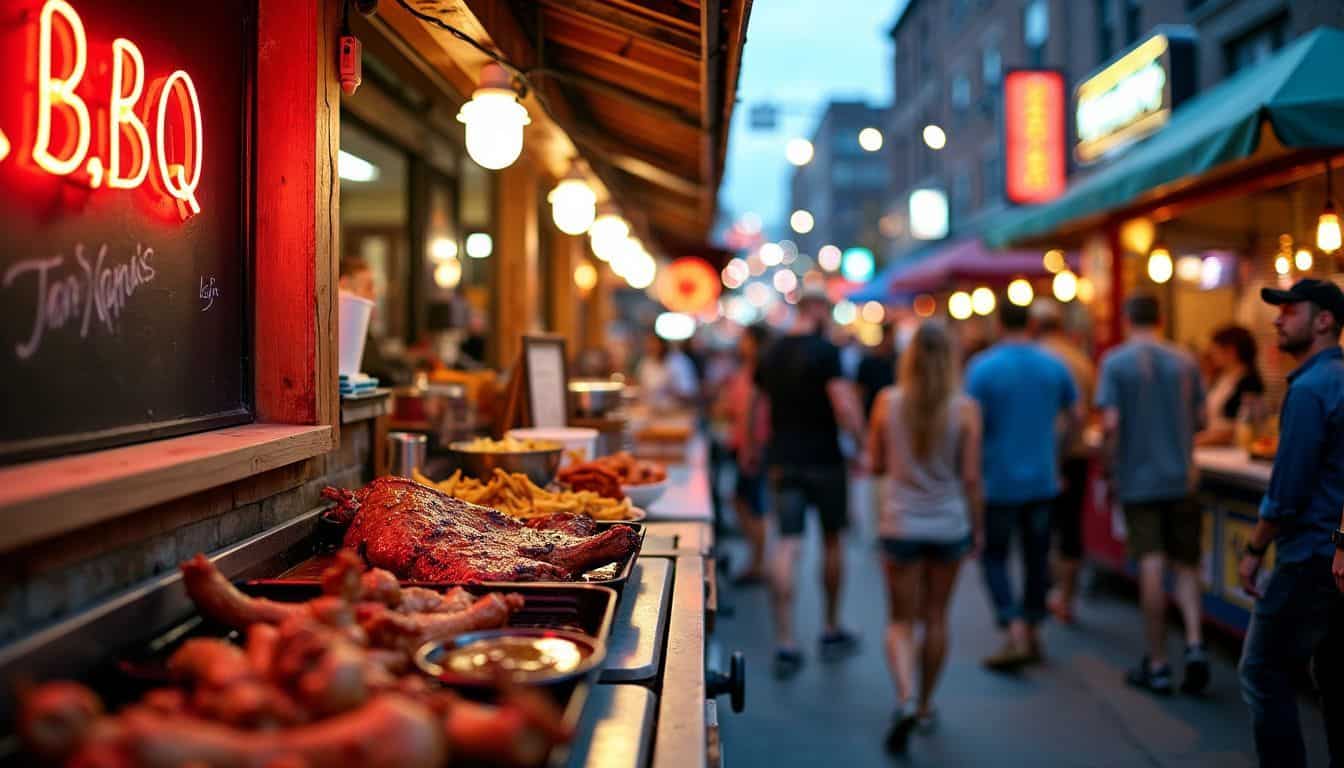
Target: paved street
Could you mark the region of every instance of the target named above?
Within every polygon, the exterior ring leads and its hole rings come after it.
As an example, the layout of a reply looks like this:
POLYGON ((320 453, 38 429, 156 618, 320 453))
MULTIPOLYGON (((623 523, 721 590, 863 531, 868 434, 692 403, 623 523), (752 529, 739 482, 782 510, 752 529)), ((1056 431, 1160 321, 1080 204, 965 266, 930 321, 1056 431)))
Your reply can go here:
MULTIPOLYGON (((1214 682, 1206 699, 1178 696, 1163 701, 1126 687, 1121 677, 1141 647, 1138 608, 1131 598, 1108 591, 1095 591, 1081 607, 1079 626, 1047 628, 1049 663, 1018 678, 997 676, 981 670, 978 661, 998 643, 977 565, 963 570, 954 600, 951 656, 938 698, 942 726, 935 734, 913 736, 908 759, 887 758, 881 745, 895 699, 881 651, 884 605, 876 551, 862 528, 850 536, 844 620, 865 639, 860 655, 828 665, 817 661, 814 639, 809 639, 807 665, 796 679, 779 683, 769 676, 770 641, 768 604, 764 588, 724 592, 735 614, 720 620, 715 636, 722 651, 743 650, 748 656, 747 710, 734 716, 722 699, 720 713, 729 768, 829 765, 858 767, 893 765, 1210 766, 1225 768, 1255 765, 1248 713, 1238 695, 1233 654, 1225 650, 1215 653, 1214 682)), ((815 530, 811 530, 800 577, 799 629, 801 638, 814 638, 821 611, 815 530)), ((1323 729, 1317 710, 1303 708, 1313 765, 1326 765, 1323 729)), ((739 553, 740 539, 726 543, 729 552, 739 553)))

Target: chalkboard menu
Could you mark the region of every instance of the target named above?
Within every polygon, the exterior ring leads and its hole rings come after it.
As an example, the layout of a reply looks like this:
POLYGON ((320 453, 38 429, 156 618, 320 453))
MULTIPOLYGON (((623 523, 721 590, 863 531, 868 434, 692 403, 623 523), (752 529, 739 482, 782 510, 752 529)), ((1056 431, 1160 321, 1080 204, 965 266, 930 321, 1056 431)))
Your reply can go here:
POLYGON ((252 68, 255 55, 256 0, 135 0, 17 0, 0 9, 0 118, 0 403, 0 463, 195 431, 252 420, 249 214, 252 68))

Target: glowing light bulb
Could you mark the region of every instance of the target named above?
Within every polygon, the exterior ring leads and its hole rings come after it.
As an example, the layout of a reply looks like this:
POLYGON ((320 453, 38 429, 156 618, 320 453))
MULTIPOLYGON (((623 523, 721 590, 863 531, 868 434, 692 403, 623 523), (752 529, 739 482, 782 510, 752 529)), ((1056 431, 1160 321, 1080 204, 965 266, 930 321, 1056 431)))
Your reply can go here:
POLYGON ((936 301, 932 295, 926 294, 921 294, 914 299, 913 305, 913 309, 916 315, 922 318, 927 318, 932 317, 936 310, 936 301))
POLYGON ((794 211, 790 217, 790 226, 793 231, 802 234, 807 234, 813 230, 815 223, 813 215, 809 211, 802 209, 794 211))
POLYGON ((1187 283, 1199 283, 1203 270, 1203 262, 1200 257, 1193 255, 1186 255, 1177 259, 1175 263, 1175 273, 1177 278, 1181 281, 1187 283))
POLYGON ((1024 279, 1020 278, 1012 281, 1007 288, 1007 295, 1010 302, 1014 305, 1024 307, 1030 305, 1034 298, 1034 291, 1030 283, 1024 279))
POLYGON ((583 294, 589 293, 596 285, 598 281, 598 273, 595 267, 589 263, 585 262, 580 264, 575 268, 573 277, 575 284, 583 294))
POLYGON ((1079 281, 1075 274, 1067 269, 1056 273, 1052 281, 1052 291, 1055 298, 1062 303, 1069 303, 1079 296, 1079 281))
POLYGON ((1170 280, 1173 275, 1174 267, 1169 250, 1161 246, 1157 246, 1150 253, 1147 264, 1147 272, 1150 279, 1157 284, 1164 284, 1170 280))
POLYGON ((957 291, 950 296, 948 300, 948 312, 954 319, 961 320, 965 320, 971 317, 973 313, 972 297, 964 291, 957 291))
POLYGON ((784 252, 782 247, 776 243, 768 242, 760 246, 758 251, 759 257, 762 264, 767 267, 773 267, 781 264, 784 256, 784 252))
POLYGON ((841 325, 848 325, 854 322, 858 314, 858 309, 853 303, 847 300, 843 300, 835 304, 832 310, 832 316, 835 322, 841 325))
POLYGON ((671 312, 663 312, 656 317, 654 327, 655 334, 666 341, 681 341, 691 338, 694 334, 696 323, 694 318, 686 314, 671 312))
POLYGON ((608 262, 630 233, 629 224, 613 209, 608 206, 600 210, 588 230, 591 248, 595 256, 601 261, 608 262))
POLYGON ((1048 272, 1055 274, 1067 269, 1067 264, 1063 251, 1056 249, 1052 249, 1045 252, 1043 259, 1043 265, 1048 272))
POLYGON ((1316 242, 1318 249, 1328 254, 1333 253, 1342 246, 1341 225, 1339 216, 1332 201, 1327 201, 1323 211, 1318 219, 1316 242))
POLYGON ((430 259, 435 262, 443 262, 457 257, 458 253, 458 245, 453 239, 441 236, 431 239, 428 250, 430 259))
POLYGON ((789 163, 795 166, 803 166, 809 163, 813 159, 814 153, 814 148, 811 142, 803 138, 793 138, 786 144, 785 153, 786 158, 789 163))
POLYGON ((1096 293, 1095 285, 1091 279, 1086 277, 1078 278, 1077 285, 1077 293, 1079 301, 1085 304, 1089 304, 1095 299, 1096 293))
POLYGON ((1294 263, 1297 269, 1302 272, 1307 272, 1311 270, 1314 264, 1314 260, 1310 251, 1306 249, 1299 249, 1295 254, 1294 259, 1294 263))
POLYGON ((493 248, 493 242, 491 236, 487 233, 477 232, 468 235, 465 242, 465 249, 468 256, 477 259, 483 259, 488 257, 492 254, 493 248))
POLYGON ((442 288, 452 288, 457 286, 460 282, 462 274, 461 262, 454 258, 438 264, 434 272, 434 278, 436 285, 442 288))
POLYGON ((573 171, 572 175, 563 178, 548 195, 547 200, 551 204, 553 221, 558 229, 567 234, 574 235, 585 234, 596 219, 596 195, 584 179, 573 171))
POLYGON ((1281 254, 1275 258, 1275 270, 1278 275, 1283 276, 1288 275, 1291 269, 1290 261, 1287 256, 1281 254))
POLYGON ((818 250, 818 263, 824 271, 834 272, 840 268, 842 260, 842 252, 837 246, 831 245, 825 245, 818 250))
POLYGON ((503 169, 515 162, 521 153, 523 145, 523 127, 531 122, 526 110, 517 100, 508 72, 499 64, 492 62, 482 66, 479 86, 474 92, 471 100, 462 106, 457 119, 465 124, 466 149, 470 157, 482 167, 493 170, 503 169))
POLYGON ((945 131, 937 125, 930 124, 923 127, 922 136, 925 144, 931 149, 936 150, 940 150, 945 147, 947 139, 945 131))
POLYGON ((872 324, 877 324, 881 323, 885 316, 885 310, 881 303, 874 301, 870 301, 865 303, 860 311, 860 317, 866 322, 872 324))
POLYGON ((875 152, 880 150, 883 144, 883 135, 879 129, 872 127, 866 127, 859 132, 858 137, 858 141, 862 149, 869 152, 875 152))
POLYGON ((989 287, 982 286, 975 289, 971 295, 971 303, 973 311, 977 314, 983 316, 987 316, 993 313, 997 305, 995 294, 989 287))
POLYGON ((776 272, 772 279, 773 284, 776 290, 783 294, 789 293, 797 287, 798 283, 797 274, 789 270, 785 269, 776 272))

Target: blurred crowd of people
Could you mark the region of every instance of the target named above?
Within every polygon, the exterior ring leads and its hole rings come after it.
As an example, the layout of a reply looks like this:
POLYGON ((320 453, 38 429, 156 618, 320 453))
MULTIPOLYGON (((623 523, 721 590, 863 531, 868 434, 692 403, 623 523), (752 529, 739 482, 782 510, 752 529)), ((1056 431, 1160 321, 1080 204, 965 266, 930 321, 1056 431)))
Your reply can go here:
MULTIPOLYGON (((907 751, 912 734, 937 726, 935 692, 951 644, 947 610, 963 563, 976 561, 1003 638, 1001 647, 982 662, 994 673, 1019 673, 1045 660, 1044 621, 1074 622, 1083 552, 1082 519, 1094 470, 1124 514, 1129 554, 1136 561, 1146 642, 1126 680, 1155 694, 1201 694, 1211 682, 1201 618, 1202 513, 1196 501, 1195 446, 1247 445, 1255 423, 1268 417, 1254 332, 1234 325, 1218 329, 1204 355, 1194 356, 1163 339, 1159 302, 1136 295, 1125 304, 1127 339, 1101 357, 1100 366, 1063 324, 1059 305, 1037 300, 1030 310, 1004 301, 997 312, 998 339, 986 348, 965 351, 954 329, 936 319, 886 328, 881 344, 865 353, 834 343, 831 306, 823 293, 805 292, 789 329, 777 335, 762 324, 744 329, 733 355, 690 355, 651 337, 636 378, 656 398, 703 406, 712 427, 715 467, 731 467, 733 479, 720 519, 733 518, 747 542, 746 559, 732 580, 740 588, 768 588, 775 644, 772 671, 781 680, 795 676, 809 657, 793 618, 795 574, 809 512, 820 526, 824 615, 815 637, 820 658, 843 659, 860 644, 840 616, 851 486, 855 474, 871 474, 889 617, 883 643, 895 688, 896 710, 884 743, 893 754, 907 751), (1179 656, 1170 655, 1166 634, 1169 596, 1180 612, 1184 637, 1179 656), (1014 584, 1013 550, 1021 560, 1022 585, 1014 584)), ((1239 572, 1244 590, 1258 599, 1238 670, 1262 765, 1306 765, 1296 703, 1297 680, 1313 659, 1335 765, 1344 755, 1344 567, 1344 359, 1339 348, 1344 296, 1334 284, 1304 279, 1287 290, 1264 290, 1263 300, 1278 308, 1277 347, 1296 363, 1280 411, 1278 458, 1239 572), (1277 545, 1272 574, 1259 574, 1269 544, 1277 545)))

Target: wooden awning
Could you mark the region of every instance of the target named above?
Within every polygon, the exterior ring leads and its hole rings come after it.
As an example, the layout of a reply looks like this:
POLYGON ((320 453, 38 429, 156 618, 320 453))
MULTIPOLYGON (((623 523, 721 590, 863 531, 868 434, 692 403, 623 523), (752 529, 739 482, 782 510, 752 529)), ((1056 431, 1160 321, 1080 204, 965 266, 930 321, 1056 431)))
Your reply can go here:
MULTIPOLYGON (((607 194, 658 249, 670 256, 704 248, 714 215, 751 0, 405 0, 416 12, 437 18, 499 52, 525 72, 534 91, 523 99, 533 119, 526 138, 534 155, 541 157, 551 175, 560 176, 575 155, 585 159, 607 194)), ((385 0, 378 11, 383 20, 462 93, 469 95, 487 56, 430 21, 414 16, 397 0, 385 0)))

